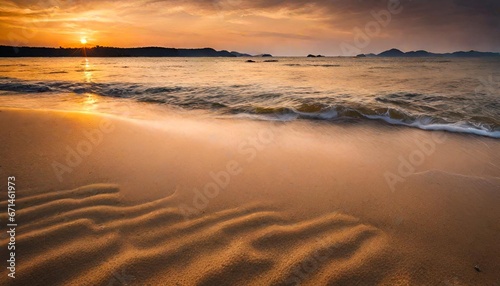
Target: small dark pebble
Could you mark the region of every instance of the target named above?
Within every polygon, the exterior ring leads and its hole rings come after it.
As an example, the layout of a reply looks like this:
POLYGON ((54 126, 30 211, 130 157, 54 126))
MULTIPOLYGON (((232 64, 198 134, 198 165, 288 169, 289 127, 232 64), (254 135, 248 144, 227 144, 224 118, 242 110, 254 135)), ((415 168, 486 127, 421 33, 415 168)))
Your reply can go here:
POLYGON ((477 265, 475 267, 474 265, 474 269, 478 272, 481 272, 481 270, 479 266, 477 265))
POLYGON ((256 62, 252 60, 248 60, 245 62, 250 63, 254 63, 256 62))

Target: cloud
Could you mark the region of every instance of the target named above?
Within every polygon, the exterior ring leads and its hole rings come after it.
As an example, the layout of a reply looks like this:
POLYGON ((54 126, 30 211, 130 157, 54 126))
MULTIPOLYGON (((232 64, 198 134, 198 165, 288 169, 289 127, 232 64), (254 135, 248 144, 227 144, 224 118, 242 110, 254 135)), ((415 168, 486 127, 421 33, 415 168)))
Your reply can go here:
MULTIPOLYGON (((222 49, 245 48, 249 50, 267 49, 296 54, 318 53, 329 54, 340 54, 340 43, 353 41, 355 28, 363 29, 373 18, 372 13, 386 9, 390 0, 256 0, 252 1, 238 0, 144 0, 134 1, 98 0, 50 0, 46 1, 24 0, 15 1, 0 0, 0 43, 9 44, 8 33, 21 34, 23 29, 36 29, 38 36, 27 39, 28 43, 49 45, 56 41, 60 44, 78 43, 77 39, 56 38, 63 34, 91 33, 99 44, 135 46, 154 45, 164 45, 190 47, 209 46, 222 49), (280 50, 279 45, 286 40, 287 47, 280 50), (33 27, 33 22, 45 24, 33 27)), ((401 0, 402 12, 393 16, 389 25, 371 39, 371 43, 362 52, 377 52, 386 48, 397 47, 405 49, 426 49, 436 51, 444 51, 464 49, 500 50, 500 1, 496 0, 401 0)))
POLYGON ((249 34, 249 36, 265 37, 276 38, 296 39, 303 40, 310 40, 314 39, 313 37, 305 35, 296 34, 286 33, 266 32, 257 32, 249 34))

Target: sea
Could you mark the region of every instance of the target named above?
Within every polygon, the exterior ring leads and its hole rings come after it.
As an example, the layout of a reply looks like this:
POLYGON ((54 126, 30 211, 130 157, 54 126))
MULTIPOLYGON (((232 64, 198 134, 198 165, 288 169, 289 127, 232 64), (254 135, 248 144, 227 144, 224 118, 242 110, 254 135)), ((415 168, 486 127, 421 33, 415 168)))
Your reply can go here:
POLYGON ((251 58, 254 62, 247 62, 250 58, 74 58, 0 58, 0 107, 73 110, 129 116, 135 116, 130 111, 123 113, 125 106, 146 106, 179 112, 201 111, 208 116, 249 120, 290 121, 320 121, 325 124, 354 123, 369 120, 391 125, 401 125, 427 130, 442 130, 500 138, 500 58, 351 58, 335 57, 313 58, 293 57, 251 58))

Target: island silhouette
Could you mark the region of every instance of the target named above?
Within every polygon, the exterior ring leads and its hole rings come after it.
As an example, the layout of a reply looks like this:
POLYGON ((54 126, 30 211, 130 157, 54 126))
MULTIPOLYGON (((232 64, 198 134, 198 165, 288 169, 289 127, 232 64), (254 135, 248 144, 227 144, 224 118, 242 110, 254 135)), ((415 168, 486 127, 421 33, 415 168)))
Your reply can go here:
POLYGON ((378 54, 360 54, 355 57, 406 57, 410 58, 415 57, 495 57, 500 56, 500 53, 488 52, 481 52, 472 50, 470 51, 460 51, 449 53, 434 53, 423 50, 404 52, 398 49, 393 48, 393 49, 388 50, 378 54))
POLYGON ((245 57, 251 55, 234 51, 230 52, 226 50, 218 51, 212 48, 184 49, 158 47, 120 48, 116 47, 107 47, 99 46, 84 48, 70 48, 30 47, 0 46, 0 57, 245 57))
MULTIPOLYGON (((29 47, 23 46, 21 47, 0 45, 0 57, 274 57, 270 54, 265 54, 253 55, 232 51, 223 50, 219 51, 212 48, 202 48, 184 49, 160 47, 149 47, 127 48, 97 46, 85 48, 67 48, 61 47, 57 48, 47 47, 29 47)), ((467 51, 461 51, 449 53, 434 53, 423 50, 405 52, 394 48, 378 54, 361 54, 356 56, 357 58, 374 57, 472 57, 499 57, 500 53, 491 52, 467 51)), ((323 57, 325 56, 309 54, 307 57, 323 57)))

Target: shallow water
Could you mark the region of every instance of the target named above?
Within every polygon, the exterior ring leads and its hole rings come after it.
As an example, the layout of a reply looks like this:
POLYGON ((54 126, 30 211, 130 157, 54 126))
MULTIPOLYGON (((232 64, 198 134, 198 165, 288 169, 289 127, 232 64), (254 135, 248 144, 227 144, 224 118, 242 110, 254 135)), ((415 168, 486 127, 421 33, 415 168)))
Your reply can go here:
POLYGON ((107 113, 120 113, 120 106, 132 102, 140 102, 157 107, 171 107, 184 110, 201 110, 215 116, 243 117, 252 119, 285 121, 305 119, 329 121, 369 119, 426 129, 471 133, 500 138, 500 58, 466 59, 451 59, 435 58, 413 59, 373 58, 275 58, 279 62, 264 62, 265 58, 253 58, 257 63, 246 63, 244 58, 32 58, 13 59, 0 58, 0 106, 11 107, 71 109, 91 110, 107 113))

